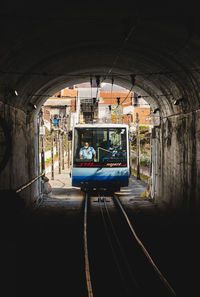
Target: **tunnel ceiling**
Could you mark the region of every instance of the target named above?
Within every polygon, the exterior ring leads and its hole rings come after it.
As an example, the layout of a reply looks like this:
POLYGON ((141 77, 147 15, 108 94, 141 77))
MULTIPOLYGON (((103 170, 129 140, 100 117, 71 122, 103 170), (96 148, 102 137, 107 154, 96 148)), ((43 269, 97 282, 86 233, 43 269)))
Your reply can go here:
POLYGON ((54 5, 50 3, 42 6, 36 1, 17 3, 2 8, 1 15, 0 75, 1 79, 0 92, 1 100, 26 111, 30 110, 30 103, 40 105, 51 95, 62 88, 77 83, 87 81, 96 75, 100 75, 102 80, 109 82, 113 75, 116 84, 131 88, 130 74, 135 74, 135 90, 144 95, 149 95, 145 99, 154 107, 158 106, 163 114, 171 114, 181 110, 188 111, 199 108, 200 39, 199 19, 194 6, 192 9, 179 11, 163 4, 156 8, 143 6, 142 2, 136 6, 115 5, 107 6, 101 5, 97 8, 92 5, 57 1, 54 5), (184 100, 178 107, 173 104, 174 100, 184 96, 184 100), (13 90, 17 90, 19 97, 14 95, 13 90))

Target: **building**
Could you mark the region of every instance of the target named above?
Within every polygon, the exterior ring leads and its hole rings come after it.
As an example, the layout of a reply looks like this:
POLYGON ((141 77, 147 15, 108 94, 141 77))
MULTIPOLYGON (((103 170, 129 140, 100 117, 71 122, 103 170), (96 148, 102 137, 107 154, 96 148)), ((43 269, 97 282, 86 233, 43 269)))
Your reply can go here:
POLYGON ((80 124, 81 123, 89 123, 96 122, 98 119, 98 99, 97 99, 99 95, 97 94, 99 93, 98 88, 94 87, 79 87, 78 89, 77 87, 78 95, 78 101, 80 106, 79 111, 79 115, 78 115, 80 124))
POLYGON ((131 115, 133 111, 132 100, 132 93, 127 90, 125 91, 100 91, 99 94, 99 118, 103 120, 104 121, 106 121, 114 123, 128 123, 130 120, 132 123, 132 119, 131 115), (125 111, 126 113, 123 112, 125 111))
POLYGON ((49 123, 51 118, 57 117, 62 122, 64 121, 70 128, 78 122, 77 109, 78 91, 73 89, 64 89, 59 92, 58 92, 48 99, 44 104, 42 108, 43 111, 44 121, 49 121, 49 123))
POLYGON ((150 125, 150 107, 143 98, 138 98, 137 94, 119 86, 106 83, 102 83, 98 89, 94 81, 91 88, 90 82, 85 83, 75 85, 69 88, 66 88, 55 94, 46 101, 43 107, 44 119, 49 120, 55 115, 60 118, 67 119, 68 123, 70 120, 70 130, 76 123, 90 123, 94 122, 123 123, 134 127, 136 123, 136 115, 138 112, 139 124, 142 125, 150 125))

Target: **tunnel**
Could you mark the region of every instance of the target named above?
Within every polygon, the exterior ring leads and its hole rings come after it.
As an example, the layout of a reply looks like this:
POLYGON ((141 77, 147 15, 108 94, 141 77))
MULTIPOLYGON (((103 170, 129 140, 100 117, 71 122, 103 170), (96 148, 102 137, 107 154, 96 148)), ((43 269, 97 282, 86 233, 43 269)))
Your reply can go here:
MULTIPOLYGON (((84 6, 68 5, 59 2, 55 8, 50 4, 37 10, 37 5, 32 3, 29 8, 20 3, 2 9, 1 50, 0 73, 1 77, 0 94, 0 108, 1 122, 4 127, 5 141, 1 146, 1 161, 0 184, 1 190, 16 189, 26 183, 39 174, 37 116, 40 108, 47 98, 64 87, 90 80, 98 75, 101 81, 110 82, 113 78, 115 83, 129 89, 133 89, 145 98, 151 107, 154 126, 153 133, 153 170, 152 174, 154 198, 160 204, 171 208, 189 210, 198 210, 200 206, 199 194, 200 160, 199 87, 199 69, 200 58, 199 19, 196 15, 194 7, 187 11, 182 5, 182 14, 177 14, 176 5, 172 11, 169 6, 154 8, 137 4, 130 9, 125 6, 120 7, 116 3, 115 8, 102 6, 96 10, 89 4, 84 6)), ((32 205, 38 198, 38 182, 22 193, 27 205, 32 205)))
MULTIPOLYGON (((63 296, 62 290, 68 293, 65 282, 74 290, 74 296, 88 296, 80 293, 82 289, 77 287, 77 279, 82 277, 83 260, 79 247, 82 242, 80 206, 77 221, 69 216, 56 215, 51 217, 49 221, 44 218, 34 219, 33 212, 40 198, 40 183, 39 179, 17 195, 16 190, 40 175, 38 116, 41 107, 49 97, 64 88, 98 78, 101 82, 114 83, 138 94, 144 98, 150 106, 153 125, 152 134, 152 186, 153 200, 159 207, 158 217, 137 211, 132 215, 142 236, 154 252, 155 259, 160 257, 161 265, 181 296, 195 296, 198 286, 198 275, 193 267, 199 268, 199 246, 197 242, 199 225, 190 221, 188 217, 199 220, 200 204, 200 28, 199 9, 192 3, 161 2, 157 3, 140 1, 124 2, 85 2, 56 0, 56 2, 44 1, 26 1, 6 2, 1 4, 0 53, 0 181, 1 211, 1 241, 3 250, 1 260, 5 291, 13 296, 15 278, 14 271, 17 265, 17 280, 21 296, 63 296), (15 218, 15 208, 28 210, 20 216, 15 218), (75 262, 68 258, 76 252, 75 262), (72 270, 63 275, 61 270, 67 271, 68 267, 72 270), (175 217, 168 216, 175 212, 175 217), (162 210, 166 211, 164 216, 162 210)), ((78 285, 85 287, 84 279, 78 285)))

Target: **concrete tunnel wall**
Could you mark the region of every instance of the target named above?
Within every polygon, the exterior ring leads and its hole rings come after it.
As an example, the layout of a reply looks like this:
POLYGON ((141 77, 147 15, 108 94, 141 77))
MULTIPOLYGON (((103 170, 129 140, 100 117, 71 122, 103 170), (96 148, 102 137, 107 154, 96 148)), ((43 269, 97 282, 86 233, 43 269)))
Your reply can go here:
MULTIPOLYGON (((115 83, 130 89, 132 87, 129 74, 136 74, 134 90, 140 94, 150 96, 145 98, 153 110, 159 108, 158 112, 153 115, 155 126, 153 142, 153 195, 156 201, 162 205, 177 208, 200 208, 199 186, 200 172, 200 123, 199 119, 200 95, 200 22, 198 17, 175 15, 162 17, 162 12, 166 3, 162 3, 162 10, 157 7, 150 10, 145 6, 139 3, 137 9, 115 4, 115 9, 88 7, 85 2, 82 8, 70 2, 59 7, 59 0, 57 5, 52 4, 45 5, 38 11, 35 3, 30 2, 27 10, 17 2, 16 7, 9 7, 3 10, 6 25, 1 31, 0 60, 0 89, 1 115, 6 121, 10 130, 12 142, 10 158, 5 168, 0 173, 0 189, 16 189, 39 174, 38 156, 37 113, 40 107, 49 96, 64 87, 90 80, 90 76, 98 74, 103 77, 107 74, 115 73, 115 83), (20 96, 14 97, 8 89, 16 89, 20 96), (174 105, 174 101, 179 98, 185 98, 179 105, 174 105), (32 110, 33 104, 37 105, 37 111, 32 110)), ((39 194, 38 182, 20 194, 26 199, 28 205, 36 201, 39 194)), ((111 75, 105 81, 111 82, 111 75)), ((172 12, 170 8, 164 12, 172 12)))
POLYGON ((200 111, 192 112, 184 115, 180 115, 165 119, 161 123, 161 127, 156 128, 155 136, 153 139, 154 150, 153 155, 153 189, 155 192, 155 200, 163 206, 185 210, 198 210, 200 207, 200 201, 199 197, 200 185, 199 186, 200 175, 200 111))
MULTIPOLYGON (((0 114, 2 118, 6 119, 7 126, 11 137, 11 150, 9 160, 7 164, 3 170, 0 174, 0 190, 16 190, 31 180, 39 174, 38 147, 38 133, 37 118, 33 121, 29 123, 27 114, 23 111, 14 107, 5 104, 1 105, 0 114)), ((32 206, 39 196, 40 192, 40 186, 39 182, 35 182, 35 184, 25 189, 20 193, 20 197, 24 199, 26 206, 32 206)), ((5 198, 9 199, 9 197, 1 197, 2 199, 5 198)))

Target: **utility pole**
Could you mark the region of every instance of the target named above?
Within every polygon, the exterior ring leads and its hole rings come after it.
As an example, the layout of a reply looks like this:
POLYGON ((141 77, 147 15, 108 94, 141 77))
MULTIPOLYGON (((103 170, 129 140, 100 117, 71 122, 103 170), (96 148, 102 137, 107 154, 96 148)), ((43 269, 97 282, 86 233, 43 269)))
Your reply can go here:
POLYGON ((67 128, 66 141, 66 148, 68 163, 67 161, 68 167, 69 169, 69 144, 68 135, 69 129, 68 131, 68 126, 67 124, 67 128))
POLYGON ((129 156, 130 164, 129 162, 130 170, 130 176, 132 173, 132 160, 131 145, 131 139, 132 141, 131 133, 133 132, 130 132, 130 124, 129 113, 128 116, 128 125, 129 129, 128 133, 128 137, 129 151, 129 156))
POLYGON ((58 155, 58 125, 56 125, 56 155, 58 155))
POLYGON ((136 142, 137 140, 136 149, 137 165, 137 179, 140 180, 140 138, 139 123, 139 115, 140 114, 136 113, 136 142))
MULTIPOLYGON (((71 142, 68 138, 68 168, 70 168, 70 148, 71 142)), ((70 110, 68 118, 68 130, 67 128, 68 134, 71 128, 71 110, 70 110)))
POLYGON ((152 129, 153 128, 149 127, 149 131, 150 143, 150 177, 152 173, 152 129))
POLYGON ((61 146, 60 131, 60 120, 59 118, 58 125, 58 132, 57 130, 58 134, 58 156, 59 170, 59 174, 61 174, 61 146))
POLYGON ((50 127, 51 143, 51 179, 54 180, 54 130, 52 126, 52 118, 50 121, 50 127))
POLYGON ((62 151, 62 170, 64 170, 64 133, 62 130, 61 137, 62 151))
POLYGON ((116 114, 117 119, 117 123, 121 123, 121 110, 120 106, 121 108, 120 103, 120 97, 117 97, 117 116, 116 114))
POLYGON ((40 129, 41 128, 40 132, 41 138, 41 169, 43 173, 45 170, 45 160, 44 145, 44 126, 43 113, 42 108, 40 113, 41 115, 41 125, 40 129))
POLYGON ((122 108, 120 104, 119 106, 119 122, 121 125, 122 121, 122 112, 121 108, 122 108))

